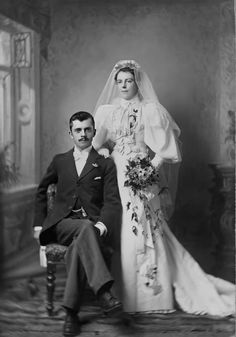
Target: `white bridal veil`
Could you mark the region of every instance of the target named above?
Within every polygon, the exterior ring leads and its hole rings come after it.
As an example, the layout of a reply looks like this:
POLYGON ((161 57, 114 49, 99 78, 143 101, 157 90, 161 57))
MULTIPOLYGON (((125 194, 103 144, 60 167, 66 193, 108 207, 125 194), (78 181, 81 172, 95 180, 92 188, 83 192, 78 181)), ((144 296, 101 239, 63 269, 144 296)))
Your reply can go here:
POLYGON ((154 102, 158 105, 159 114, 160 113, 168 119, 177 137, 180 135, 180 130, 176 123, 175 123, 173 119, 165 108, 161 105, 149 78, 145 71, 142 70, 140 66, 136 61, 132 60, 121 60, 114 66, 111 72, 103 90, 96 104, 95 109, 95 114, 99 106, 107 104, 112 104, 115 98, 119 96, 118 88, 116 84, 115 77, 116 73, 121 69, 127 67, 131 68, 134 72, 135 76, 135 80, 138 87, 140 96, 142 100, 154 102))
MULTIPOLYGON (((94 112, 94 117, 97 110, 100 106, 108 104, 112 104, 116 101, 119 96, 119 91, 116 83, 115 76, 121 69, 127 67, 133 70, 136 83, 138 87, 138 91, 141 102, 142 101, 155 103, 156 109, 156 113, 170 126, 174 133, 177 143, 179 142, 178 138, 180 134, 180 129, 166 109, 161 105, 150 80, 146 72, 142 70, 140 66, 136 61, 132 60, 121 60, 115 64, 110 74, 103 90, 96 104, 94 112)), ((163 203, 166 207, 166 213, 168 213, 168 218, 173 213, 178 177, 178 164, 172 165, 173 164, 164 163, 160 173, 163 177, 169 190, 169 198, 165 192, 163 203)))

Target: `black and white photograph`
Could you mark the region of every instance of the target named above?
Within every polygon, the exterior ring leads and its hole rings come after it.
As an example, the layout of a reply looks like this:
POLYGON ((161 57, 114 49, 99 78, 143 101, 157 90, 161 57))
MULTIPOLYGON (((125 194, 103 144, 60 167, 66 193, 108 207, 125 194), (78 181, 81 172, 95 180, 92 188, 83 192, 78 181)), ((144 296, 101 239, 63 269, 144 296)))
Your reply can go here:
POLYGON ((0 337, 94 337, 235 337, 235 309, 236 305, 235 268, 235 113, 236 109, 235 50, 235 0, 1 0, 0 5, 0 337))

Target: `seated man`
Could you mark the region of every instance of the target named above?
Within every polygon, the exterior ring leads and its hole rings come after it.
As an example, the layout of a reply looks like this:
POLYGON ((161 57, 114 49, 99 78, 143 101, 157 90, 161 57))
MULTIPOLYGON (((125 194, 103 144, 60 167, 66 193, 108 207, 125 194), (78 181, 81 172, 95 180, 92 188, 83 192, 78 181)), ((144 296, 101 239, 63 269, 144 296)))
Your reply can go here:
POLYGON ((80 322, 78 317, 86 280, 96 295, 105 313, 113 314, 121 311, 122 305, 111 293, 110 289, 114 281, 109 271, 103 256, 103 247, 115 245, 120 235, 115 235, 119 230, 121 215, 121 204, 117 182, 116 167, 111 158, 105 158, 97 153, 91 144, 96 131, 92 115, 87 112, 80 111, 72 115, 69 122, 70 129, 69 133, 74 144, 74 148, 65 153, 59 154, 54 157, 39 185, 36 196, 34 228, 35 238, 39 237, 40 244, 44 245, 53 242, 68 246, 66 258, 67 279, 64 294, 63 304, 66 314, 63 330, 64 336, 74 336, 80 332, 80 322), (50 184, 57 184, 57 192, 52 212, 47 215, 47 189, 50 184))

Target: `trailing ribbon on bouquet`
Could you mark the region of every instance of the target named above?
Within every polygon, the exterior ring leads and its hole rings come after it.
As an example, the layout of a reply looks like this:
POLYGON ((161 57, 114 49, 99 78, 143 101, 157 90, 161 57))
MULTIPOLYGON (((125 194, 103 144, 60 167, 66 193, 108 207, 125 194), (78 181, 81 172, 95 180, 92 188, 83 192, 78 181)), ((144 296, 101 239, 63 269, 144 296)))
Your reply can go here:
POLYGON ((154 244, 151 231, 150 224, 149 216, 146 214, 145 209, 146 200, 141 200, 139 196, 138 195, 134 195, 132 191, 130 191, 130 201, 128 206, 127 204, 128 211, 132 212, 131 213, 132 232, 136 235, 137 239, 137 250, 138 254, 141 254, 145 252, 145 246, 149 246, 150 248, 154 248, 154 244))
POLYGON ((131 190, 129 192, 130 200, 127 205, 127 210, 131 212, 130 217, 131 217, 132 229, 133 233, 137 236, 137 245, 138 253, 144 253, 146 246, 153 248, 158 237, 162 235, 162 225, 161 227, 162 220, 159 213, 162 211, 158 210, 154 210, 150 202, 155 195, 150 186, 150 189, 143 190, 141 196, 138 194, 135 195, 131 190))
POLYGON ((146 245, 153 248, 154 246, 154 240, 157 233, 158 225, 158 221, 155 221, 156 216, 154 210, 152 210, 151 205, 149 201, 155 197, 155 192, 158 193, 158 188, 159 176, 158 172, 151 162, 150 158, 146 155, 137 154, 133 158, 128 160, 126 167, 124 186, 129 187, 130 200, 127 204, 127 210, 131 212, 132 230, 137 237, 138 247, 138 251, 143 252, 146 245), (153 220, 156 223, 153 225, 153 220))
POLYGON ((126 170, 124 186, 129 187, 129 200, 127 204, 127 211, 130 212, 131 224, 131 229, 136 237, 137 258, 140 263, 139 271, 143 279, 146 286, 153 289, 153 294, 156 295, 162 291, 162 287, 158 280, 158 240, 162 234, 162 226, 161 209, 156 207, 156 202, 155 197, 158 196, 160 189, 158 185, 159 177, 157 170, 152 165, 149 157, 137 155, 132 159, 128 159, 128 165, 126 165, 126 170), (149 263, 145 264, 145 256, 148 247, 152 250, 147 254, 151 254, 151 258, 148 259, 149 263))

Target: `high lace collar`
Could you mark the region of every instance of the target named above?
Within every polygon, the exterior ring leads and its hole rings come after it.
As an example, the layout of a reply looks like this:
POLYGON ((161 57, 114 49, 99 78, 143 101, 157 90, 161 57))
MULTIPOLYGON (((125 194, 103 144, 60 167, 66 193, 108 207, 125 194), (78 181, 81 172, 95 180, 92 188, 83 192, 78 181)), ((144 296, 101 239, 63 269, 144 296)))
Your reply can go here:
POLYGON ((133 105, 139 103, 140 103, 140 98, 138 94, 136 94, 132 99, 128 100, 124 99, 125 98, 120 98, 120 97, 115 99, 114 102, 115 105, 120 105, 122 107, 126 108, 131 105, 133 105))

